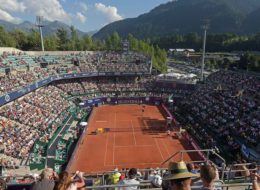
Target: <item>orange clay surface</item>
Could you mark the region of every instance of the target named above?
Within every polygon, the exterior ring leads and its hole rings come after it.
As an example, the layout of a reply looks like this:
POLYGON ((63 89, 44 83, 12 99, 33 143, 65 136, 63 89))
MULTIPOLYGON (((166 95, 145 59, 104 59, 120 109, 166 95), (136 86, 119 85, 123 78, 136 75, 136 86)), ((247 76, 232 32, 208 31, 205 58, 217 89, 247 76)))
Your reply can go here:
MULTIPOLYGON (((164 166, 160 164, 177 151, 190 148, 187 142, 183 142, 176 138, 173 132, 171 136, 166 134, 166 126, 165 115, 160 111, 160 107, 158 106, 145 105, 144 114, 142 111, 144 105, 118 105, 114 106, 106 105, 94 109, 89 120, 87 132, 80 142, 78 147, 72 158, 68 169, 70 172, 81 171, 88 173, 94 173, 108 171, 118 168, 129 168, 133 167, 138 168, 144 168, 167 167, 167 162, 164 166), (97 128, 108 128, 109 131, 101 134, 94 134, 97 128)), ((184 153, 184 160, 187 161, 191 160, 190 155, 184 153)), ((180 155, 171 159, 174 161, 180 161, 180 155)))

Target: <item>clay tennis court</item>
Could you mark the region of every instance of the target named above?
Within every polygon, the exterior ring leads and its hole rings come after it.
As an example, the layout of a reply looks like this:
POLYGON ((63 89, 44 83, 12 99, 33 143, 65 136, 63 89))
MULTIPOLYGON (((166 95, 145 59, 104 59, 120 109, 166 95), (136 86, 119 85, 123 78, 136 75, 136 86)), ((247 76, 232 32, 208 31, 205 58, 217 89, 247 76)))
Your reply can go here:
MULTIPOLYGON (((134 167, 138 168, 163 167, 167 167, 167 165, 162 166, 161 163, 171 156, 171 155, 180 150, 187 149, 186 143, 181 143, 179 139, 167 135, 166 130, 166 123, 164 114, 159 106, 144 105, 118 105, 114 106, 108 105, 95 108, 94 109, 88 124, 88 129, 84 137, 80 140, 79 145, 70 162, 68 170, 73 173, 78 170, 88 173, 94 173, 112 170, 116 168, 129 168, 134 167), (97 128, 105 128, 109 131, 101 134, 93 134, 97 128)), ((190 160, 189 156, 185 155, 183 160, 190 160)), ((176 161, 179 160, 179 157, 175 157, 176 161)))

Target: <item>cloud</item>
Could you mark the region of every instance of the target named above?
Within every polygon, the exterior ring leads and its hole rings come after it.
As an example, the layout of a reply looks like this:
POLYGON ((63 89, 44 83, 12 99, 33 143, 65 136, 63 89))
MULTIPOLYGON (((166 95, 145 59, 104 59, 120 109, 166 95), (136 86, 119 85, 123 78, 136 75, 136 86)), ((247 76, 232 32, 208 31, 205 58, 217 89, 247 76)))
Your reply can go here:
POLYGON ((110 22, 119 21, 117 20, 122 20, 123 18, 122 16, 118 14, 118 11, 116 7, 112 6, 107 6, 101 3, 95 3, 95 8, 106 16, 109 21, 110 22))
POLYGON ((81 2, 79 4, 82 11, 82 12, 86 12, 88 9, 87 5, 85 3, 81 2))
POLYGON ((19 2, 16 0, 0 0, 0 7, 2 10, 14 12, 24 12, 24 11, 26 8, 23 2, 19 2))
POLYGON ((24 0, 24 4, 28 5, 27 6, 26 8, 27 12, 29 12, 35 15, 36 16, 42 16, 46 19, 50 21, 52 21, 56 20, 70 22, 71 18, 71 15, 66 12, 58 0, 24 0))
POLYGON ((81 23, 85 23, 86 19, 86 18, 81 12, 77 12, 76 14, 76 18, 80 20, 81 23))
POLYGON ((0 17, 2 20, 17 24, 21 22, 23 21, 19 18, 17 17, 14 17, 7 12, 1 9, 0 10, 0 17))

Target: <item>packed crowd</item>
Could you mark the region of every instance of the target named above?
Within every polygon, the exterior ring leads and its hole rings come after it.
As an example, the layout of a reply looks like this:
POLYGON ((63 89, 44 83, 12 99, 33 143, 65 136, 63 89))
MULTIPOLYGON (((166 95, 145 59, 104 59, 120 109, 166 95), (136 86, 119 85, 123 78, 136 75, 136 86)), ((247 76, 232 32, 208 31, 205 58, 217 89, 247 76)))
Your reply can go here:
MULTIPOLYGON (((144 171, 140 171, 136 168, 124 169, 121 172, 116 169, 109 175, 105 177, 109 188, 115 188, 121 190, 130 190, 141 189, 161 188, 164 190, 174 190, 178 189, 183 190, 192 190, 190 189, 204 190, 208 189, 215 190, 221 190, 226 184, 220 180, 220 172, 217 166, 212 163, 211 162, 199 165, 196 168, 193 163, 186 163, 183 161, 178 162, 170 162, 167 170, 151 169, 144 171)), ((16 177, 6 177, 5 179, 1 179, 0 186, 2 189, 6 189, 7 185, 21 183, 31 184, 31 190, 74 190, 79 189, 83 190, 90 186, 98 186, 99 184, 93 180, 89 180, 84 177, 84 173, 78 171, 74 174, 64 171, 57 175, 51 168, 47 168, 42 171, 41 175, 30 175, 18 180, 16 177)), ((258 183, 260 182, 259 168, 255 164, 251 164, 252 168, 249 168, 244 165, 239 167, 239 172, 234 172, 244 179, 248 178, 252 185, 252 190, 259 190, 260 188, 258 183)))
POLYGON ((91 77, 93 78, 81 79, 77 79, 62 81, 58 81, 52 84, 66 92, 70 95, 78 96, 83 100, 85 100, 97 97, 153 97, 151 96, 158 97, 162 97, 167 99, 170 94, 174 92, 174 96, 177 97, 178 95, 183 96, 181 95, 186 94, 190 91, 186 90, 175 90, 171 88, 161 85, 157 85, 156 81, 151 77, 91 77))
POLYGON ((84 53, 64 55, 55 56, 51 55, 39 56, 37 57, 28 55, 24 53, 10 53, 4 52, 0 58, 0 67, 5 68, 11 68, 10 71, 7 75, 3 73, 0 76, 0 95, 19 89, 39 80, 54 75, 68 73, 93 72, 149 72, 151 64, 148 59, 148 58, 141 54, 133 53, 126 55, 113 52, 98 52, 90 54, 91 53, 84 53), (39 64, 43 62, 47 62, 48 66, 47 68, 41 68, 39 64), (21 69, 13 65, 13 61, 19 66, 20 65, 26 66, 21 69), (26 59, 23 57, 26 56, 26 59))
POLYGON ((147 57, 143 55, 135 53, 127 54, 118 53, 110 52, 106 52, 97 57, 99 61, 97 67, 98 71, 103 72, 109 71, 114 72, 140 72, 149 71, 150 67, 150 64, 147 57))
POLYGON ((239 154, 241 146, 237 143, 240 142, 255 148, 260 142, 260 125, 259 102, 260 82, 259 78, 243 73, 236 73, 225 71, 219 71, 209 76, 204 84, 197 85, 197 90, 190 96, 183 97, 182 101, 176 102, 179 114, 183 117, 183 121, 192 133, 196 135, 199 140, 203 143, 204 147, 211 148, 216 148, 217 144, 227 148, 230 153, 234 155, 239 154), (225 144, 222 142, 228 142, 225 144))
POLYGON ((13 52, 3 52, 1 56, 0 54, 0 68, 13 67, 24 66, 32 64, 35 64, 35 62, 32 57, 23 52, 17 52, 19 53, 13 52))
MULTIPOLYGON (((73 80, 59 81, 45 87, 44 87, 0 108, 0 117, 1 124, 0 128, 1 132, 0 139, 5 147, 4 153, 8 156, 20 158, 26 158, 35 142, 38 139, 43 142, 48 142, 48 141, 59 125, 65 118, 66 114, 61 114, 62 112, 66 112, 66 108, 70 107, 71 103, 64 99, 64 96, 71 95, 85 94, 81 99, 88 99, 97 96, 109 97, 118 96, 143 96, 141 97, 150 96, 159 96, 167 99, 169 92, 163 92, 154 85, 152 77, 95 77, 97 78, 75 79, 73 80), (158 92, 153 92, 154 88, 158 90, 158 92)), ((41 155, 40 150, 38 155, 41 155)))
POLYGON ((151 77, 97 77, 93 78, 92 76, 92 78, 61 81, 54 83, 54 85, 72 95, 85 94, 93 92, 122 92, 127 91, 131 92, 136 91, 152 91, 153 87, 153 81, 151 77))
POLYGON ((0 136, 0 140, 3 144, 5 146, 4 153, 9 156, 16 158, 23 158, 28 156, 29 152, 33 145, 36 140, 39 139, 44 142, 48 142, 54 132, 64 119, 64 114, 60 114, 65 111, 72 104, 65 100, 62 96, 63 92, 59 89, 53 86, 48 86, 40 89, 27 95, 20 99, 1 107, 0 110, 0 119, 1 123, 0 128, 1 131, 0 136))

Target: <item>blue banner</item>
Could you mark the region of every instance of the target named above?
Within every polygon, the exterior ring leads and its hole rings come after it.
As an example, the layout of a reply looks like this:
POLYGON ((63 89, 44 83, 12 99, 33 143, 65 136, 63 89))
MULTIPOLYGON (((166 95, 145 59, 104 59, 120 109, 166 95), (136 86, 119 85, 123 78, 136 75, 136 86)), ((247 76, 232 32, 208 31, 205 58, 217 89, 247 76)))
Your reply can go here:
POLYGON ((2 96, 0 96, 0 106, 1 106, 18 98, 26 94, 50 83, 54 81, 66 79, 80 78, 84 78, 96 76, 127 76, 146 75, 146 76, 151 74, 148 72, 133 72, 129 73, 123 72, 99 72, 101 73, 95 72, 85 72, 83 73, 76 73, 62 74, 51 76, 45 79, 40 80, 33 84, 27 86, 21 89, 9 93, 2 96))
POLYGON ((160 97, 100 97, 102 98, 97 98, 85 100, 84 101, 80 103, 80 105, 82 108, 96 106, 104 104, 144 104, 142 103, 149 104, 154 104, 158 105, 162 103, 167 100, 164 100, 160 97))

